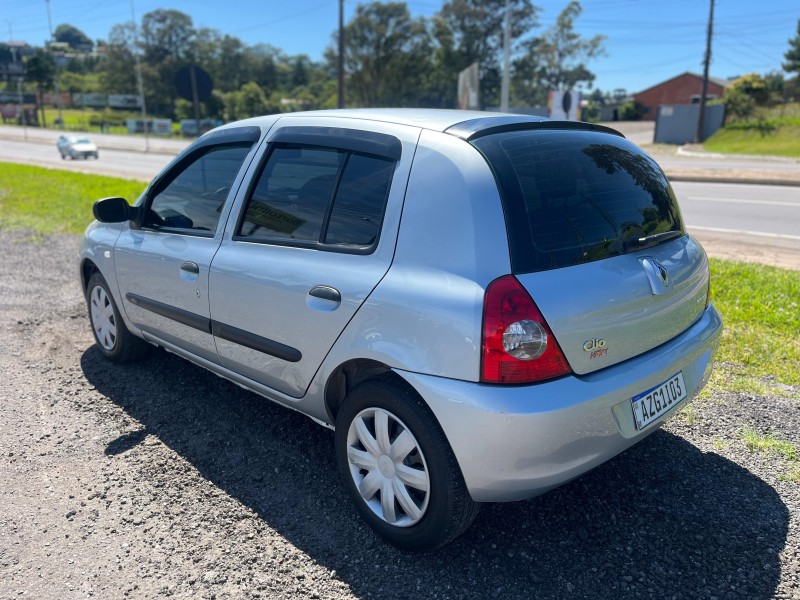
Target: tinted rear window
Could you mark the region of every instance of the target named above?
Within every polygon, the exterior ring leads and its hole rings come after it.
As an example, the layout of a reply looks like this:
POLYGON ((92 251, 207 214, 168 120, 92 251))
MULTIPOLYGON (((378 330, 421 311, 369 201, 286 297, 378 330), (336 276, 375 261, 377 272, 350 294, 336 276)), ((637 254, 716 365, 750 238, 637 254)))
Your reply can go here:
POLYGON ((472 142, 486 157, 496 177, 503 201, 514 273, 524 273, 552 269, 601 259, 637 250, 660 241, 658 234, 673 231, 684 232, 675 196, 664 174, 653 160, 626 139, 609 134, 589 131, 535 130, 498 133, 477 139, 472 142))

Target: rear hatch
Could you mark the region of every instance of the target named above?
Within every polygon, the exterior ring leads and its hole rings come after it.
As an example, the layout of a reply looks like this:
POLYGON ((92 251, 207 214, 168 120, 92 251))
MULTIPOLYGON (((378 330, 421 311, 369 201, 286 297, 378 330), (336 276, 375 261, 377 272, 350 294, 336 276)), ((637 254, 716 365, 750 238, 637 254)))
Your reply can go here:
POLYGON ((599 131, 549 128, 494 132, 471 140, 487 159, 497 179, 505 211, 513 273, 531 295, 547 321, 574 372, 582 375, 627 359, 665 343, 688 328, 702 314, 708 295, 708 263, 702 248, 686 234, 674 193, 660 167, 648 156, 621 136, 599 131))

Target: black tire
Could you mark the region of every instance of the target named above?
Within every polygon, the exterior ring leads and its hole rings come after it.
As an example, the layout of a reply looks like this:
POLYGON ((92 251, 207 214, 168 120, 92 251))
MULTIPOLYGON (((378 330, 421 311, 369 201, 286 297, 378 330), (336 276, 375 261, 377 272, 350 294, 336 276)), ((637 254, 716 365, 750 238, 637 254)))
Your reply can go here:
POLYGON ((91 277, 87 286, 86 295, 89 318, 96 344, 101 353, 110 361, 121 363, 136 360, 144 356, 150 350, 150 344, 130 333, 121 317, 107 283, 100 273, 96 272, 91 277))
POLYGON ((335 437, 335 447, 338 466, 346 487, 359 512, 371 527, 387 542, 403 550, 421 552, 433 550, 450 542, 466 530, 476 517, 480 506, 471 499, 459 467, 444 433, 433 415, 418 394, 407 383, 391 378, 381 378, 361 383, 349 393, 337 417, 335 437), (355 480, 363 481, 371 471, 351 463, 347 452, 351 448, 365 456, 375 456, 382 451, 370 453, 351 426, 357 419, 370 430, 376 442, 379 437, 375 423, 378 418, 389 419, 388 440, 393 443, 407 429, 416 445, 410 453, 392 467, 385 464, 393 460, 385 453, 380 457, 384 462, 382 467, 375 466, 374 480, 396 482, 401 478, 393 476, 402 469, 414 468, 417 473, 427 474, 427 493, 403 483, 406 501, 413 499, 418 509, 422 508, 422 516, 415 517, 413 512, 404 512, 403 503, 390 489, 394 509, 389 509, 397 524, 389 523, 378 491, 368 502, 362 495, 355 480), (392 479, 387 479, 384 469, 391 473, 392 479), (388 415, 369 419, 374 415, 388 415))

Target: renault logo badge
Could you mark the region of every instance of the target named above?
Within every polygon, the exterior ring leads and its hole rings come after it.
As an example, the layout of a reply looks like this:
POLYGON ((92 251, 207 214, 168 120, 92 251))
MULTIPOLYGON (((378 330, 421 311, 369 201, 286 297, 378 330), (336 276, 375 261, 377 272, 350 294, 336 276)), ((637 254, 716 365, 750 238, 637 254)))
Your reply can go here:
POLYGON ((666 292, 670 285, 669 271, 662 264, 652 257, 642 257, 638 259, 646 275, 652 291, 653 295, 660 295, 666 292))
POLYGON ((657 275, 662 282, 664 286, 669 286, 669 276, 668 272, 664 266, 660 263, 654 259, 652 259, 652 262, 655 267, 657 271, 657 275))

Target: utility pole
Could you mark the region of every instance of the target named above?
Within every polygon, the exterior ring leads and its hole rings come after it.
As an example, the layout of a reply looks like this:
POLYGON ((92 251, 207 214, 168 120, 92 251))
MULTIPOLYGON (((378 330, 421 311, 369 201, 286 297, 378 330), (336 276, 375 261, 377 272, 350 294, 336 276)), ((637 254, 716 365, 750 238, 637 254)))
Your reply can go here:
POLYGON ((709 66, 711 58, 711 49, 713 30, 713 24, 714 6, 715 0, 710 0, 710 10, 707 28, 707 35, 703 77, 702 88, 699 105, 699 112, 694 142, 699 143, 703 143, 704 115, 709 75, 709 66))
POLYGON ((511 35, 510 28, 511 17, 510 12, 510 1, 506 0, 505 5, 504 25, 503 34, 503 70, 501 84, 501 93, 500 112, 508 112, 509 108, 509 79, 510 57, 510 39, 511 35))
MULTIPOLYGON (((62 130, 64 127, 62 112, 62 106, 58 83, 59 79, 59 68, 57 60, 56 62, 56 68, 55 72, 54 85, 58 115, 59 126, 62 130)), ((50 7, 50 0, 46 0, 48 20, 49 34, 51 44, 54 40, 53 39, 52 23, 50 7)), ((52 54, 52 48, 51 50, 51 56, 52 54)))
POLYGON ((344 82, 344 56, 345 46, 344 23, 344 0, 339 0, 339 24, 338 47, 338 108, 345 108, 344 82))

